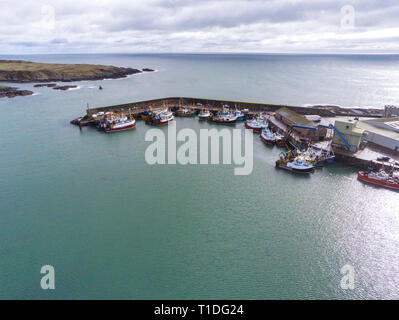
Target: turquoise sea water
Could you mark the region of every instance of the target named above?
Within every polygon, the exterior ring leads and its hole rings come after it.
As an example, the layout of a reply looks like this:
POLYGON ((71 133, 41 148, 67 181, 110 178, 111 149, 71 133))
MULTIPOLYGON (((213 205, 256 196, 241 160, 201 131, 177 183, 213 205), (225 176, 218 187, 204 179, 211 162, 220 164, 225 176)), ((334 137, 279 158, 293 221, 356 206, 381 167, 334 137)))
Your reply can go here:
MULTIPOLYGON (((235 177, 232 165, 176 165, 150 166, 145 162, 144 153, 149 144, 144 138, 149 127, 139 121, 136 130, 107 135, 90 128, 79 129, 69 124, 70 120, 84 113, 86 104, 97 106, 170 96, 191 96, 302 105, 316 103, 350 106, 378 106, 399 103, 398 56, 154 55, 51 55, 12 57, 40 61, 75 63, 97 63, 155 69, 159 72, 135 75, 126 79, 76 83, 80 89, 63 92, 35 87, 36 96, 0 99, 0 298, 31 298, 214 299, 236 299, 399 298, 399 194, 357 182, 355 169, 338 164, 319 170, 309 176, 298 176, 273 168, 280 149, 264 147, 257 135, 254 140, 254 170, 250 176, 235 177), (47 292, 40 288, 40 267, 49 264, 55 267, 57 289, 47 292), (348 263, 355 268, 355 290, 342 291, 340 268, 348 263), (100 84, 105 88, 101 91, 91 88, 100 84)), ((222 128, 194 119, 178 118, 177 128, 222 128)), ((18 87, 31 89, 34 84, 22 84, 18 87)))

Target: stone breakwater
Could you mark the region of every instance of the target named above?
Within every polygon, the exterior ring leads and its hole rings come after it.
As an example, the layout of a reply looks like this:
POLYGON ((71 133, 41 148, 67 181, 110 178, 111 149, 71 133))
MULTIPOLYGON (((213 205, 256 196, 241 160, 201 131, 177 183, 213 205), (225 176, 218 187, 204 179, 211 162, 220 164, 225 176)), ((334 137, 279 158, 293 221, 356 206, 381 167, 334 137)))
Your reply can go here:
POLYGON ((221 109, 223 105, 227 105, 231 108, 247 109, 251 112, 259 113, 260 112, 274 112, 282 107, 286 107, 302 115, 318 115, 322 117, 351 116, 355 117, 359 116, 364 117, 382 117, 383 109, 365 108, 344 108, 336 106, 310 106, 306 107, 298 106, 290 106, 286 105, 237 101, 200 98, 182 97, 168 97, 166 98, 158 99, 134 102, 118 105, 95 108, 91 108, 87 110, 87 115, 90 116, 101 111, 113 111, 117 112, 131 110, 166 107, 173 107, 181 105, 188 106, 198 109, 201 109, 206 107, 212 109, 221 109))

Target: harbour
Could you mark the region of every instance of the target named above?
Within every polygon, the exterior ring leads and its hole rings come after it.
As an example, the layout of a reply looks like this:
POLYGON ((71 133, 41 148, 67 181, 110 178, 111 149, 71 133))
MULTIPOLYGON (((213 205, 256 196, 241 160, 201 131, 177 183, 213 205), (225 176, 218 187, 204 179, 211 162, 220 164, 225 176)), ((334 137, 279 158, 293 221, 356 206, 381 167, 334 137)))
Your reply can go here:
MULTIPOLYGON (((360 142, 355 146, 356 150, 350 150, 351 146, 334 125, 336 119, 341 120, 358 121, 364 119, 383 119, 387 109, 348 108, 330 107, 326 106, 302 107, 223 100, 215 100, 198 98, 176 97, 167 98, 134 102, 126 104, 94 108, 87 107, 85 115, 71 121, 71 123, 80 126, 97 126, 99 121, 98 115, 107 113, 128 115, 137 119, 142 119, 144 114, 160 112, 165 109, 170 109, 178 117, 193 117, 205 110, 210 114, 223 114, 224 110, 245 110, 245 119, 243 114, 241 120, 251 120, 257 117, 265 117, 270 128, 285 141, 279 142, 284 147, 287 143, 294 149, 316 148, 323 153, 334 153, 338 161, 364 169, 371 168, 375 170, 387 169, 394 170, 399 170, 399 151, 391 151, 385 148, 378 148, 373 144, 364 151, 365 147, 359 148, 360 142), (312 125, 305 126, 313 122, 307 119, 316 119, 312 125), (334 138, 339 141, 332 147, 334 138), (301 130, 291 130, 294 129, 301 129, 306 133, 301 135, 301 130), (380 160, 382 158, 388 158, 389 162, 380 160)), ((246 127, 261 132, 261 125, 256 128, 248 126, 246 121, 245 122, 246 127)), ((399 140, 398 138, 396 150, 399 150, 399 140)), ((223 125, 229 121, 222 121, 223 125)), ((215 123, 221 123, 217 119, 215 123)), ((212 120, 211 116, 208 120, 212 120)))
MULTIPOLYGON (((150 130, 156 128, 167 134, 168 126, 153 127, 135 113, 136 127, 131 130, 104 134, 91 125, 79 127, 70 124, 70 120, 86 116, 87 102, 95 114, 94 107, 130 105, 133 114, 136 102, 159 100, 153 109, 158 109, 179 107, 180 95, 206 98, 199 101, 198 113, 215 99, 235 110, 235 101, 265 101, 275 104, 267 113, 274 113, 284 106, 298 106, 298 113, 309 104, 353 106, 378 109, 378 117, 366 117, 381 120, 384 105, 399 104, 395 91, 389 91, 389 85, 397 86, 396 78, 390 74, 386 81, 375 76, 384 57, 369 58, 317 57, 200 56, 132 55, 48 55, 33 57, 14 57, 19 59, 59 63, 90 63, 121 66, 149 66, 161 71, 118 80, 73 82, 80 89, 60 91, 20 84, 20 89, 34 91, 37 95, 0 100, 3 121, 0 127, 0 153, 5 156, 0 165, 1 230, 2 258, 0 262, 0 298, 41 299, 355 299, 398 298, 397 263, 399 219, 397 214, 398 192, 359 181, 357 175, 364 167, 338 159, 309 174, 299 174, 276 168, 276 161, 287 149, 276 144, 266 145, 255 132, 253 142, 253 173, 247 176, 234 176, 233 165, 148 165, 143 157, 148 146, 144 136, 150 130), (56 271, 56 290, 41 290, 40 285, 40 267, 45 264, 52 264, 56 271), (355 290, 342 290, 340 269, 347 264, 354 265, 356 272, 355 290), (347 65, 352 76, 366 82, 346 83, 345 73, 347 65), (177 97, 173 104, 163 97, 177 97), (338 63, 340 68, 321 69, 338 63), (367 68, 367 79, 363 78, 362 68, 367 68)), ((245 120, 224 126, 197 117, 174 117, 175 130, 189 128, 199 134, 201 130, 245 130, 245 120)), ((354 122, 356 111, 350 116, 334 116, 329 113, 319 115, 327 120, 354 122)), ((261 116, 262 109, 251 109, 250 104, 236 104, 239 110, 247 109, 251 116, 261 116)), ((341 127, 344 135, 365 129, 341 127)), ((189 100, 182 107, 193 107, 193 101, 189 100)), ((357 143, 356 133, 350 142, 353 146, 357 143)), ((397 64, 389 59, 390 70, 397 64)), ((372 152, 365 148, 356 152, 372 152)), ((122 111, 128 116, 129 107, 122 111)))

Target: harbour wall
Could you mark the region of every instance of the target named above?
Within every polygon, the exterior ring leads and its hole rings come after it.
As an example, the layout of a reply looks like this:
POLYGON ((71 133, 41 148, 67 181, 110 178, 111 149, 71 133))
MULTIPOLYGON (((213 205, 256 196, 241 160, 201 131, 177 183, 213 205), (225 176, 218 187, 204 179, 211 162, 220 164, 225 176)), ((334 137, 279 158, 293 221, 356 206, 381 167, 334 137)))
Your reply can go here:
MULTIPOLYGON (((232 108, 247 109, 251 112, 272 112, 276 111, 282 107, 288 108, 297 113, 304 115, 318 115, 324 117, 347 116, 359 116, 358 109, 348 108, 343 108, 335 106, 323 106, 305 107, 263 103, 237 101, 186 97, 168 97, 165 98, 141 101, 117 105, 94 108, 87 109, 87 115, 90 116, 101 111, 105 112, 109 111, 118 112, 126 112, 130 110, 133 114, 139 113, 149 109, 150 107, 154 109, 158 108, 167 107, 171 108, 181 106, 197 109, 202 109, 207 106, 211 109, 221 109, 224 105, 228 105, 232 108), (197 104, 201 104, 203 106, 198 106, 197 104)), ((376 109, 361 109, 363 113, 361 116, 374 117, 381 117, 379 113, 377 114, 376 109)))

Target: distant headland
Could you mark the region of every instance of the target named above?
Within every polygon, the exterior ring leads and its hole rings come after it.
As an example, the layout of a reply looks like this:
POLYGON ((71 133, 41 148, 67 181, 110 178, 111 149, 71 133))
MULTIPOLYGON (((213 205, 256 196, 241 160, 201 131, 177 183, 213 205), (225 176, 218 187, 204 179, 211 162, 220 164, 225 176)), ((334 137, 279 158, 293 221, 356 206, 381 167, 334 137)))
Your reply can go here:
POLYGON ((93 80, 114 79, 123 78, 129 75, 143 72, 142 70, 130 68, 101 65, 85 64, 59 64, 41 63, 19 60, 0 60, 0 81, 5 82, 25 83, 30 82, 49 82, 58 81, 67 82, 87 80, 93 80))

